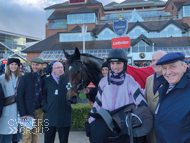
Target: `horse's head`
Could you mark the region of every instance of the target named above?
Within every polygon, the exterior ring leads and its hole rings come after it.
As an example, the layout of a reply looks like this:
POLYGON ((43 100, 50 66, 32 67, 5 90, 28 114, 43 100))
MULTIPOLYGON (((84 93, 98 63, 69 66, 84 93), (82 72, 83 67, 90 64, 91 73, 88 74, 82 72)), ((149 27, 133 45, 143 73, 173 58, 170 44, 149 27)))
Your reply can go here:
POLYGON ((81 56, 79 51, 77 47, 73 55, 69 55, 68 53, 63 50, 66 58, 67 58, 66 68, 66 72, 68 76, 68 80, 69 80, 67 85, 68 93, 67 91, 67 96, 70 102, 75 104, 76 102, 77 104, 77 96, 80 92, 80 90, 84 88, 86 86, 85 84, 87 80, 88 76, 83 63, 81 59, 81 56))

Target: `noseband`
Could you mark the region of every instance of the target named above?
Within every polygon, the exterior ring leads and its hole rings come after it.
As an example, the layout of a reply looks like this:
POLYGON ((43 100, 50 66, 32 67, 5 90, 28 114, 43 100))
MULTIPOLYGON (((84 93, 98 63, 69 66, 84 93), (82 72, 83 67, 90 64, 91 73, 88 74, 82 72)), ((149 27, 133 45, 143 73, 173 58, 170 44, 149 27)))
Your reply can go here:
POLYGON ((76 94, 77 92, 77 97, 79 95, 80 91, 80 90, 76 90, 72 87, 76 85, 77 85, 77 89, 80 87, 81 84, 83 90, 85 87, 86 87, 84 83, 84 72, 85 70, 87 74, 88 76, 88 74, 81 59, 76 61, 81 62, 81 71, 82 69, 81 73, 82 71, 81 78, 80 82, 71 84, 69 81, 66 86, 67 90, 71 90, 70 89, 74 91, 76 94))

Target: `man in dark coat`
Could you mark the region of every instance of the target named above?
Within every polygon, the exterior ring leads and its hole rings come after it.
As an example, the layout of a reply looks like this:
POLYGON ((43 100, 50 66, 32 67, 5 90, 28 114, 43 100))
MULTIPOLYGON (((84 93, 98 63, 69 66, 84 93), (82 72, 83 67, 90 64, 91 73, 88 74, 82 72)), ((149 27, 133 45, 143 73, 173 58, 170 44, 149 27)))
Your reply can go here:
POLYGON ((157 143, 189 143, 190 141, 190 119, 189 121, 190 113, 190 105, 189 107, 190 99, 190 80, 187 65, 184 61, 185 61, 185 57, 183 53, 170 53, 165 55, 155 64, 157 65, 161 65, 162 67, 162 72, 163 76, 159 77, 159 79, 158 79, 163 86, 159 89, 159 100, 155 110, 155 132, 157 140, 157 143))
POLYGON ((1 119, 2 112, 4 105, 4 94, 2 89, 2 85, 0 83, 0 117, 1 119))
POLYGON ((35 58, 31 60, 32 66, 32 72, 30 73, 28 73, 21 77, 17 91, 17 99, 18 110, 22 119, 25 120, 27 119, 27 116, 31 116, 34 117, 35 121, 35 127, 31 130, 27 129, 29 128, 24 127, 23 139, 22 142, 25 143, 36 143, 38 142, 38 138, 39 132, 41 128, 41 125, 43 117, 43 112, 41 108, 41 102, 43 94, 42 91, 43 86, 45 78, 45 77, 42 71, 42 67, 44 62, 42 59, 38 58, 35 58))
POLYGON ((67 101, 66 94, 67 93, 66 84, 68 83, 68 79, 66 74, 64 72, 63 65, 59 62, 55 62, 53 65, 53 71, 51 75, 47 78, 46 78, 44 87, 43 91, 44 95, 44 99, 42 101, 42 108, 45 113, 45 120, 44 124, 45 134, 45 143, 54 143, 56 131, 57 128, 58 130, 60 143, 68 143, 68 139, 69 131, 71 124, 71 106, 69 102, 67 101))

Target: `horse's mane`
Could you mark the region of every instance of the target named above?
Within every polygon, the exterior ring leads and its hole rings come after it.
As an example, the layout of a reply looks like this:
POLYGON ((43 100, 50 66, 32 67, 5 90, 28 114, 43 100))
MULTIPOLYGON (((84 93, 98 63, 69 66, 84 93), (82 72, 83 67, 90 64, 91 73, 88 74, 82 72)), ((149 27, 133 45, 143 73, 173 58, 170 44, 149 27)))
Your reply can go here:
POLYGON ((103 60, 103 59, 96 57, 90 54, 84 53, 86 54, 82 53, 84 54, 81 54, 81 56, 90 57, 90 58, 94 58, 98 60, 103 60))

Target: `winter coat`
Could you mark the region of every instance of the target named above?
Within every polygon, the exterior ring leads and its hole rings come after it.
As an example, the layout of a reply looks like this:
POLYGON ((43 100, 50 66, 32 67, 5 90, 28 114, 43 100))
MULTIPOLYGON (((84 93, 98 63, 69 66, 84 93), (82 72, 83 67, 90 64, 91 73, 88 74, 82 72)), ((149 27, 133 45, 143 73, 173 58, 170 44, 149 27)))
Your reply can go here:
POLYGON ((67 101, 66 94, 67 92, 66 85, 68 82, 68 78, 66 74, 65 73, 60 77, 59 84, 56 82, 52 76, 52 75, 46 78, 43 90, 44 96, 43 100, 42 101, 42 108, 45 113, 45 121, 48 123, 46 124, 45 122, 44 126, 48 125, 52 127, 58 127, 56 128, 66 127, 70 127, 71 125, 71 106, 69 102, 67 101))
MULTIPOLYGON (((28 73, 21 77, 17 91, 17 100, 18 110, 19 112, 21 117, 27 115, 34 116, 35 106, 35 85, 34 76, 32 72, 30 73, 28 73)), ((41 78, 40 76, 41 80, 41 87, 43 88, 45 77, 42 72, 41 78)))
MULTIPOLYGON (((5 135, 12 134, 16 134, 17 132, 17 124, 18 114, 17 105, 18 104, 14 103, 13 104, 6 106, 3 107, 3 110, 2 115, 0 119, 0 134, 5 135)), ((8 83, 5 79, 5 74, 4 74, 0 76, 0 83, 1 83, 5 98, 11 96, 15 95, 15 87, 17 86, 17 82, 18 78, 12 78, 14 75, 13 73, 11 78, 10 79, 8 83)))
POLYGON ((4 106, 4 95, 1 83, 0 86, 0 119, 2 115, 2 111, 4 106))
POLYGON ((157 140, 157 143, 189 143, 190 141, 190 119, 189 121, 190 115, 190 105, 189 107, 190 99, 190 78, 188 74, 189 72, 188 69, 184 75, 183 75, 181 79, 168 94, 165 94, 168 89, 169 85, 169 83, 165 80, 163 76, 159 77, 160 84, 161 82, 163 86, 159 89, 159 100, 157 106, 155 110, 155 132, 157 140))

